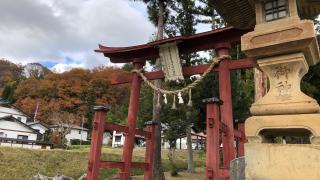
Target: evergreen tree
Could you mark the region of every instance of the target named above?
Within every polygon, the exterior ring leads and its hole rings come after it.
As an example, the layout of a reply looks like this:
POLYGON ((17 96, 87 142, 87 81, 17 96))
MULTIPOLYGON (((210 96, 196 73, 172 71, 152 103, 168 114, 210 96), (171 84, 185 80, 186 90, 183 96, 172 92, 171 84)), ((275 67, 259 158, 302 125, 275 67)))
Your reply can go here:
POLYGON ((14 93, 18 83, 16 82, 13 82, 6 84, 3 90, 2 94, 2 98, 6 100, 10 103, 13 103, 14 101, 14 93))
MULTIPOLYGON (((187 36, 192 35, 196 33, 195 25, 197 24, 196 19, 196 15, 194 14, 195 10, 195 1, 191 0, 179 0, 171 6, 171 7, 174 12, 175 16, 171 21, 172 27, 176 30, 175 34, 179 34, 183 36, 187 36)), ((177 131, 180 126, 181 130, 187 135, 188 162, 188 172, 194 172, 193 159, 192 147, 191 132, 191 126, 194 120, 198 119, 192 115, 197 110, 186 106, 179 107, 179 111, 184 111, 186 116, 181 117, 182 114, 178 113, 171 117, 174 117, 173 123, 168 123, 168 131, 177 131), (182 124, 178 122, 174 122, 180 120, 183 119, 182 124), (181 124, 177 128, 176 124, 181 124)), ((197 64, 196 62, 201 62, 201 59, 199 60, 198 56, 195 52, 190 54, 185 54, 181 55, 183 66, 189 66, 197 64)), ((190 77, 185 77, 185 82, 182 84, 185 85, 191 83, 190 77)), ((173 133, 167 133, 167 135, 176 135, 173 133)), ((171 138, 172 140, 179 137, 171 138)), ((175 145, 173 148, 171 145, 171 148, 175 149, 175 145)), ((174 82, 170 84, 175 84, 174 82)))
POLYGON ((94 114, 94 107, 96 104, 96 98, 97 100, 95 89, 93 87, 89 87, 86 92, 85 99, 86 112, 87 122, 87 127, 90 131, 92 129, 92 125, 94 114))
POLYGON ((9 99, 12 97, 10 97, 12 93, 12 86, 7 84, 4 88, 4 89, 2 93, 2 98, 9 101, 9 99))
MULTIPOLYGON (((175 1, 172 0, 141 0, 146 3, 149 17, 149 20, 157 27, 157 31, 156 40, 160 40, 164 38, 164 33, 167 20, 170 13, 169 9, 167 7, 175 1)), ((155 129, 154 135, 155 147, 154 145, 153 167, 153 178, 151 179, 157 180, 161 180, 165 179, 161 162, 161 125, 160 114, 162 106, 158 106, 158 93, 154 90, 153 97, 153 103, 152 101, 153 106, 152 113, 153 111, 152 120, 159 124, 158 128, 155 129)), ((158 58, 155 62, 154 67, 155 70, 161 70, 161 64, 158 58)), ((162 80, 155 80, 155 87, 162 87, 162 80)), ((162 100, 162 97, 159 99, 162 100)))

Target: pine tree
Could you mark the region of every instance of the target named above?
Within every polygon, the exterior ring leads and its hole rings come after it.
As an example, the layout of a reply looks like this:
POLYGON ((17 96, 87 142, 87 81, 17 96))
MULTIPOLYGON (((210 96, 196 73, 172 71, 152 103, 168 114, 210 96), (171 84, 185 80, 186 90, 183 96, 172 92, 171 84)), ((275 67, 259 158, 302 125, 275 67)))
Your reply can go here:
MULTIPOLYGON (((195 1, 191 0, 179 0, 170 7, 175 11, 176 17, 172 18, 171 25, 176 31, 175 33, 183 36, 187 36, 195 34, 196 32, 195 26, 197 25, 196 19, 196 15, 193 13, 196 11, 195 7, 195 1)), ((185 120, 181 123, 184 125, 179 128, 182 128, 187 137, 188 161, 188 167, 187 172, 194 172, 193 159, 192 145, 191 134, 191 125, 194 123, 191 121, 197 119, 190 116, 195 109, 185 106, 183 107, 178 107, 180 112, 182 108, 186 115, 183 119, 180 114, 176 114, 179 116, 175 116, 175 121, 185 120)), ((193 65, 197 62, 199 63, 198 57, 196 53, 189 54, 184 54, 180 56, 183 61, 183 66, 189 66, 193 65)), ((185 81, 184 85, 191 83, 190 77, 185 77, 185 81)), ((169 122, 169 129, 176 130, 180 127, 174 126, 175 122, 171 127, 169 122)), ((168 133, 171 135, 173 133, 168 133)), ((175 148, 176 147, 170 147, 175 148)))

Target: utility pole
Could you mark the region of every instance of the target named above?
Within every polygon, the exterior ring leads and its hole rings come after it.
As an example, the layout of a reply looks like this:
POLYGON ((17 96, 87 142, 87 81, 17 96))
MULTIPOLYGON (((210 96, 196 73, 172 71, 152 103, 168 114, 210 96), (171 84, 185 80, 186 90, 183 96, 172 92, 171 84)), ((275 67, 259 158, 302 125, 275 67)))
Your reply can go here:
POLYGON ((37 115, 40 102, 38 100, 37 103, 36 108, 34 116, 33 121, 36 122, 36 117, 37 115))

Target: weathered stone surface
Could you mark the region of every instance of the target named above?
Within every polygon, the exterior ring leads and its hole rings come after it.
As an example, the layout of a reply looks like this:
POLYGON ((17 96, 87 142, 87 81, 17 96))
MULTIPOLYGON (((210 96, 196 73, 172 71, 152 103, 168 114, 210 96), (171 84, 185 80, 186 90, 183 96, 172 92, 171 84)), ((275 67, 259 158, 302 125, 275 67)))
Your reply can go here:
POLYGON ((245 157, 240 157, 238 158, 237 158, 231 161, 230 166, 230 180, 245 180, 245 157))
POLYGON ((316 37, 315 35, 314 24, 312 21, 306 20, 298 20, 290 21, 286 18, 282 20, 273 21, 275 22, 261 24, 262 28, 259 28, 252 32, 245 34, 241 39, 241 45, 242 51, 246 53, 248 56, 256 59, 268 57, 296 52, 303 52, 309 65, 314 65, 318 63, 320 59, 318 49, 319 49, 316 37), (289 21, 287 22, 278 22, 280 21, 289 21))
POLYGON ((310 140, 311 143, 320 145, 319 138, 320 140, 320 114, 297 114, 293 115, 281 115, 259 116, 255 116, 251 117, 246 120, 245 131, 246 136, 250 144, 251 143, 263 143, 263 138, 260 133, 266 129, 273 129, 275 130, 280 129, 283 131, 287 131, 291 129, 303 129, 307 130, 311 133, 310 140))
POLYGON ((320 108, 317 101, 306 95, 300 90, 300 82, 302 78, 308 71, 309 67, 306 61, 303 53, 295 53, 291 54, 260 59, 257 62, 260 68, 267 74, 270 84, 270 89, 266 95, 253 104, 250 110, 253 115, 261 115, 284 114, 292 114, 315 113, 319 113, 320 108))
POLYGON ((318 63, 320 59, 318 43, 315 34, 314 25, 312 21, 300 20, 298 13, 296 0, 288 0, 287 13, 283 18, 266 22, 264 8, 266 1, 262 0, 253 0, 255 7, 257 24, 254 31, 246 34, 242 38, 242 50, 250 57, 256 59, 260 69, 267 74, 270 84, 270 88, 267 94, 252 105, 250 111, 254 116, 248 119, 245 124, 245 133, 248 141, 245 145, 245 153, 246 161, 245 174, 247 180, 300 180, 304 179, 313 180, 320 179, 320 122, 319 105, 315 100, 301 92, 300 87, 300 82, 302 78, 308 71, 309 67, 318 63), (312 144, 272 144, 281 138, 284 143, 291 137, 301 139, 300 142, 312 144))
POLYGON ((290 144, 292 145, 272 144, 248 143, 245 146, 246 168, 246 172, 245 172, 247 180, 320 180, 320 162, 320 145, 314 145, 290 144))

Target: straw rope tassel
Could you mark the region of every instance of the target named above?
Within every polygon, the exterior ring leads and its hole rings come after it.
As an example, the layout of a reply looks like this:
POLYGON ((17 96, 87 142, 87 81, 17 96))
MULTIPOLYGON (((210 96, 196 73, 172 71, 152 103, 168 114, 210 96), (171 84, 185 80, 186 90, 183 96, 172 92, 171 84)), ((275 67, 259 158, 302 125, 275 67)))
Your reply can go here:
POLYGON ((189 100, 187 106, 192 107, 192 89, 189 89, 189 100))
POLYGON ((176 95, 174 95, 173 100, 172 108, 170 109, 177 109, 176 104, 176 95))
POLYGON ((178 104, 184 104, 184 100, 183 100, 181 92, 179 92, 178 95, 178 104))
POLYGON ((166 105, 168 103, 166 94, 163 94, 164 99, 163 100, 166 105))

